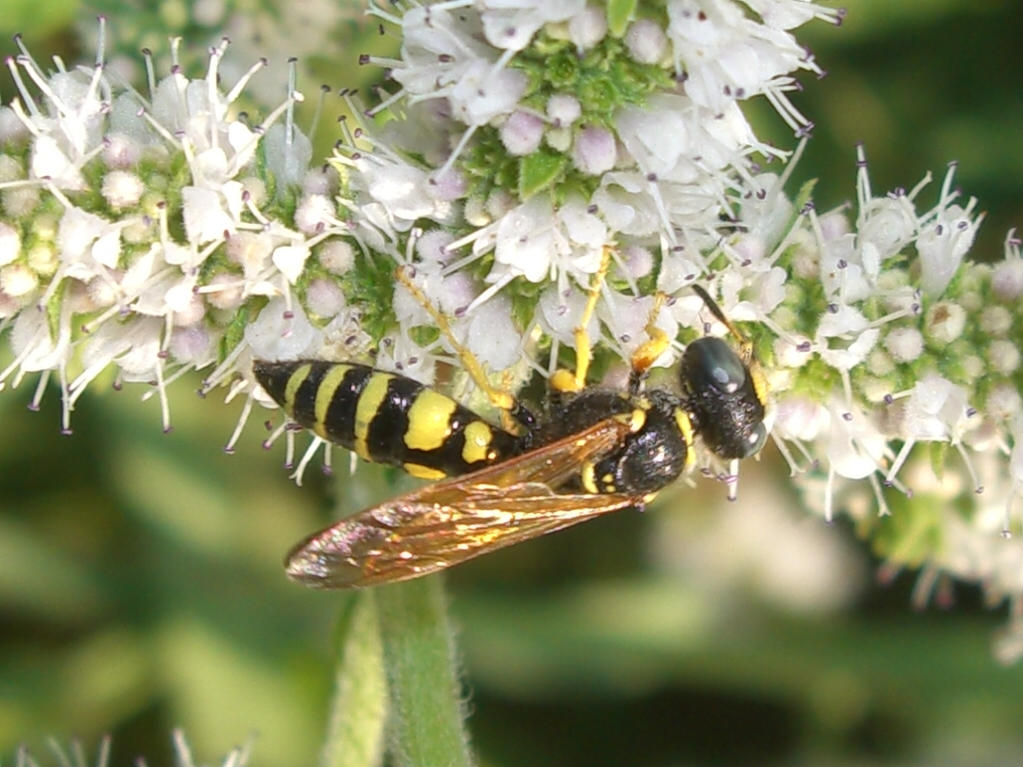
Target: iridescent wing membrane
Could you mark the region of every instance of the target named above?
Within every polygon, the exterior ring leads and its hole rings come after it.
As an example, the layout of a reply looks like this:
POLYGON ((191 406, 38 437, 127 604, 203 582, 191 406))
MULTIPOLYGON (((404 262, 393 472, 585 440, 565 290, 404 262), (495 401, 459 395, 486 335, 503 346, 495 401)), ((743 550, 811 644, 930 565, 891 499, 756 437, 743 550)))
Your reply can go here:
POLYGON ((582 463, 598 461, 619 446, 629 433, 629 426, 618 418, 607 419, 581 432, 472 473, 435 483, 358 513, 311 536, 297 546, 287 558, 287 575, 308 586, 323 588, 361 587, 415 578, 504 547, 549 533, 606 513, 644 504, 646 496, 631 494, 560 493, 555 490, 577 474, 582 463))

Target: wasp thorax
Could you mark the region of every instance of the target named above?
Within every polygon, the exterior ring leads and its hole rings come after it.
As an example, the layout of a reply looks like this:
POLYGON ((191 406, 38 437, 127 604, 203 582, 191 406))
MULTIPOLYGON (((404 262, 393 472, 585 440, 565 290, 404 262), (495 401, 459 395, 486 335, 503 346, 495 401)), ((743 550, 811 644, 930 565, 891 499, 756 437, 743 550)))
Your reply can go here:
POLYGON ((705 444, 718 456, 725 459, 744 458, 754 454, 763 447, 767 434, 764 424, 765 407, 753 383, 751 372, 736 352, 722 338, 706 337, 692 342, 686 349, 680 363, 680 380, 687 407, 695 422, 694 426, 705 444))

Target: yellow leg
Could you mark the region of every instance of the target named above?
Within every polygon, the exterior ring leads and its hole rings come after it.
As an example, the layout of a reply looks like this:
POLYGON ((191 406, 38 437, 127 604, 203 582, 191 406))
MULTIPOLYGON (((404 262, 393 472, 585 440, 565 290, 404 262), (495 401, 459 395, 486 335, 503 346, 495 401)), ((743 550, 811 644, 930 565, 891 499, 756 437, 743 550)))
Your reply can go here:
POLYGON ((655 297, 654 303, 651 309, 645 329, 648 339, 640 345, 632 355, 632 377, 636 382, 644 376, 652 365, 664 352, 670 344, 669 336, 655 324, 666 297, 664 293, 658 292, 655 297))
POLYGON ((472 352, 457 339, 445 315, 438 310, 415 283, 409 273, 408 267, 398 266, 395 272, 395 277, 427 312, 435 323, 437 328, 446 337, 458 356, 461 364, 476 385, 488 398, 494 407, 500 409, 503 429, 517 433, 520 424, 533 419, 526 410, 519 405, 512 394, 491 385, 481 364, 472 352))
POLYGON ((600 266, 592 278, 585 305, 579 323, 574 331, 576 355, 576 368, 574 374, 562 369, 557 370, 551 379, 550 385, 554 390, 562 392, 575 392, 585 387, 587 375, 592 358, 592 345, 587 328, 594 314, 610 264, 610 247, 605 245, 600 266))

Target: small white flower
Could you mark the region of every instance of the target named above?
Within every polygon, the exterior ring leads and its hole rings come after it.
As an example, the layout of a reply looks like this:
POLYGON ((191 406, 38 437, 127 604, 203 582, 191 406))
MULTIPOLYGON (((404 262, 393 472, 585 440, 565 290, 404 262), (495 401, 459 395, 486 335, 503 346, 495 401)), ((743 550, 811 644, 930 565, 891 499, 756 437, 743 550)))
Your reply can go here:
POLYGON ((245 340, 251 350, 252 356, 273 361, 299 359, 307 356, 315 350, 322 333, 312 325, 299 305, 295 304, 289 308, 283 299, 277 298, 267 303, 255 320, 245 327, 245 340))
POLYGON ((532 282, 538 282, 546 278, 550 269, 551 256, 554 250, 554 214, 550 201, 538 195, 526 202, 516 211, 502 218, 497 228, 494 252, 496 263, 506 265, 532 282))
POLYGON ((341 313, 345 306, 344 294, 334 281, 323 279, 315 279, 310 282, 306 292, 306 305, 310 312, 321 317, 333 317, 341 313))
POLYGON ((522 353, 520 347, 514 341, 520 334, 512 320, 510 300, 503 296, 498 296, 477 308, 470 316, 466 336, 466 343, 476 356, 494 372, 503 371, 518 362, 522 353))
POLYGON ((1011 341, 1003 339, 995 339, 988 348, 988 360, 993 371, 1003 376, 1008 376, 1016 372, 1020 366, 1020 352, 1016 344, 1011 341))
MULTIPOLYGON (((312 142, 304 134, 281 123, 276 123, 268 129, 261 143, 268 168, 282 188, 297 186, 303 182, 308 173, 313 153, 312 142)), ((250 141, 247 137, 243 136, 241 142, 250 141)))
POLYGON ((608 32, 606 8, 594 5, 588 5, 570 17, 568 24, 569 36, 576 48, 582 51, 590 49, 602 40, 608 32))
POLYGON ((1006 335, 1012 327, 1013 321, 1012 315, 1006 307, 995 305, 991 305, 986 307, 980 311, 980 328, 986 335, 999 337, 1006 335))
POLYGON ((552 22, 563 21, 585 12, 585 0, 480 0, 481 16, 484 33, 490 44, 501 49, 520 50, 530 43, 534 34, 545 24, 552 22))
POLYGON ((496 267, 507 267, 510 273, 525 276, 530 282, 538 282, 551 275, 570 274, 591 274, 598 269, 607 235, 607 225, 578 198, 572 198, 555 211, 549 199, 542 196, 536 196, 500 219, 496 227, 496 237, 494 250, 495 270, 491 275, 492 280, 501 280, 501 274, 496 267))
POLYGON ((335 274, 343 274, 350 270, 354 264, 355 254, 351 244, 341 239, 332 239, 323 245, 318 252, 319 262, 329 271, 335 274))
POLYGON ((666 54, 668 47, 668 39, 662 27, 650 19, 638 19, 630 24, 624 39, 630 55, 636 61, 643 64, 653 64, 659 62, 666 54))
POLYGON ((924 341, 921 332, 914 327, 898 327, 891 330, 885 337, 883 344, 897 362, 906 363, 916 360, 923 353, 924 341))
POLYGON ((922 232, 916 243, 921 259, 922 272, 921 279, 921 286, 924 293, 935 298, 942 294, 958 268, 964 256, 972 244, 979 221, 970 217, 970 210, 951 205, 944 213, 940 220, 922 232))
POLYGON ((378 204, 374 210, 383 213, 388 226, 398 231, 406 231, 420 218, 430 218, 441 221, 449 215, 449 206, 444 202, 434 198, 429 176, 427 172, 408 163, 395 160, 389 163, 378 157, 372 159, 365 157, 356 161, 355 165, 367 184, 366 192, 378 204))
POLYGON ((303 271, 306 261, 311 253, 306 245, 284 245, 273 250, 272 259, 274 265, 291 284, 296 284, 303 271))
POLYGON ((500 134, 503 145, 511 155, 525 155, 530 154, 538 148, 543 137, 544 127, 542 120, 534 115, 524 111, 518 110, 508 117, 500 129, 500 134))
POLYGON ((575 166, 586 175, 599 175, 614 167, 617 157, 614 136, 607 129, 591 126, 582 129, 576 136, 573 148, 572 158, 575 166))
POLYGON ((546 115, 556 127, 568 127, 581 117, 581 106, 577 98, 570 94, 564 93, 556 93, 549 98, 546 105, 546 115))
POLYGON ((0 288, 7 296, 17 299, 33 293, 38 286, 38 279, 34 271, 22 264, 11 264, 0 269, 0 288))
POLYGON ((827 311, 820 319, 814 341, 814 346, 827 364, 839 370, 848 371, 862 362, 873 348, 881 332, 876 328, 871 328, 865 316, 855 308, 845 305, 834 305, 834 311, 827 311))
POLYGON ((930 375, 920 380, 914 387, 905 405, 900 433, 907 439, 923 440, 946 439, 956 440, 964 429, 968 415, 968 400, 965 390, 936 375, 930 375))
POLYGON ((872 476, 883 464, 887 450, 887 441, 868 415, 861 412, 850 412, 844 404, 834 400, 829 404, 828 411, 830 418, 827 430, 827 445, 825 449, 828 470, 833 472, 838 476, 849 479, 862 479, 872 476))
POLYGON ((951 164, 944 179, 938 204, 921 218, 921 232, 916 241, 916 247, 920 257, 921 273, 921 287, 925 295, 936 298, 942 295, 972 244, 978 227, 983 216, 973 216, 976 200, 971 198, 964 207, 952 203, 958 194, 951 189, 956 165, 951 164))
POLYGON ((336 213, 335 206, 329 197, 323 194, 308 194, 302 198, 295 212, 295 223, 300 232, 312 235, 322 231, 336 222, 336 213))
POLYGON ((185 229, 189 240, 201 245, 217 240, 225 239, 236 232, 238 220, 229 207, 240 213, 241 191, 239 187, 232 191, 237 204, 228 206, 226 196, 216 190, 195 186, 187 186, 182 189, 182 195, 185 229))
POLYGON ((967 316, 965 311, 960 305, 950 302, 943 301, 933 304, 928 310, 924 325, 926 334, 940 343, 947 344, 961 337, 966 325, 967 316))
POLYGON ((793 70, 802 68, 820 72, 812 59, 778 21, 789 22, 789 17, 763 18, 761 23, 746 15, 737 3, 703 2, 696 0, 669 0, 667 7, 669 22, 667 33, 672 44, 676 70, 687 74, 686 91, 693 100, 717 113, 722 112, 728 103, 769 91, 781 115, 796 128, 804 123, 784 97, 783 91, 792 88, 791 80, 786 75, 793 70))
POLYGON ((1019 241, 1015 238, 1015 231, 1010 231, 1006 237, 1005 246, 1005 252, 1003 260, 995 265, 992 276, 992 288, 996 296, 1007 302, 1015 301, 1023 292, 1023 258, 1021 258, 1019 241))
POLYGON ((21 253, 21 239, 20 234, 17 229, 4 222, 0 222, 0 266, 8 264, 17 259, 21 253))
MULTIPOLYGON (((575 343, 575 329, 579 326, 585 303, 585 296, 577 291, 571 291, 567 297, 559 293, 555 287, 549 287, 541 296, 538 306, 537 318, 543 325, 545 332, 563 344, 574 347, 575 343)), ((598 317, 594 316, 586 328, 587 333, 595 339, 600 337, 598 317)))
POLYGON ((987 413, 993 421, 998 422, 1008 421, 1023 410, 1023 395, 1009 383, 1003 383, 994 386, 988 396, 986 407, 987 413))
POLYGON ((145 188, 141 180, 133 173, 121 170, 113 170, 104 176, 101 192, 111 207, 115 209, 130 208, 137 205, 143 194, 145 188))

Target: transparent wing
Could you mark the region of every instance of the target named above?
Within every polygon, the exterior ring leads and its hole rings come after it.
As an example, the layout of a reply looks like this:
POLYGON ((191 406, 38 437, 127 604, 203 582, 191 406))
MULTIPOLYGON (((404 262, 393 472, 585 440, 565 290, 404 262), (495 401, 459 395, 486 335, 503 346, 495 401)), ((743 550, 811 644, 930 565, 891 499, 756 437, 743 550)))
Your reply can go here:
POLYGON ((317 588, 360 587, 418 577, 459 563, 479 555, 564 528, 596 516, 644 503, 643 496, 620 494, 560 494, 551 490, 577 473, 582 462, 596 460, 620 444, 630 429, 616 419, 608 419, 578 434, 473 473, 430 485, 359 513, 309 537, 294 549, 287 559, 287 575, 298 581, 317 588))

